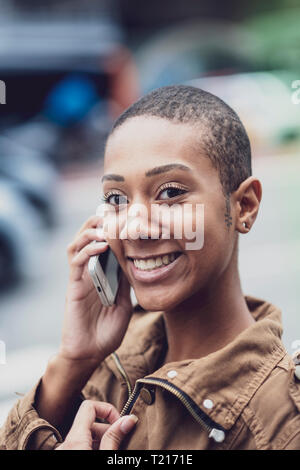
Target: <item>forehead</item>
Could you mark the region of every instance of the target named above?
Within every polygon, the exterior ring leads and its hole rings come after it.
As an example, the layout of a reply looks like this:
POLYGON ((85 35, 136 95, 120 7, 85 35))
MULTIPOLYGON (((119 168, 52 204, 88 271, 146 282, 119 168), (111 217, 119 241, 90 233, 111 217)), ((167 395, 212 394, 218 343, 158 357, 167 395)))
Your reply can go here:
POLYGON ((158 165, 173 163, 187 163, 198 166, 201 152, 199 143, 201 131, 198 127, 189 124, 175 123, 161 118, 140 116, 138 117, 130 118, 114 131, 108 140, 105 153, 104 168, 104 172, 113 172, 119 169, 129 169, 133 170, 144 169, 158 165))

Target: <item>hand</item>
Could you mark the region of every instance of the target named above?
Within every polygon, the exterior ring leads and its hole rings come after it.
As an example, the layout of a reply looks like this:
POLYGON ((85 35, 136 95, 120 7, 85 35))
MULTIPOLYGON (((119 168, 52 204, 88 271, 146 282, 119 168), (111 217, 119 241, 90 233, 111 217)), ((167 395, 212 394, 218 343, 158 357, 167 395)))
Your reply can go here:
POLYGON ((92 216, 83 225, 68 248, 68 259, 70 267, 70 273, 65 306, 65 311, 61 345, 58 354, 50 360, 44 375, 36 397, 35 406, 40 416, 54 425, 63 435, 67 434, 74 419, 80 392, 99 364, 111 353, 119 347, 126 332, 133 310, 130 298, 130 286, 123 272, 115 304, 109 307, 103 306, 88 272, 88 263, 90 256, 100 254, 107 249, 108 245, 97 226, 103 224, 103 217, 97 216, 92 216), (90 244, 95 240, 99 242, 90 244))
POLYGON ((103 216, 91 216, 83 225, 68 248, 68 259, 70 267, 70 274, 67 292, 62 340, 60 355, 69 360, 79 360, 100 362, 111 353, 119 347, 127 329, 132 313, 132 306, 130 298, 130 285, 122 271, 120 285, 115 305, 108 307, 102 305, 100 299, 91 279, 87 267, 90 256, 102 253, 108 248, 108 244, 104 238, 102 229, 95 228, 103 223, 103 216), (91 243, 96 239, 96 243, 91 243))
POLYGON ((77 413, 72 426, 64 442, 54 450, 118 450, 122 440, 126 434, 130 432, 134 427, 138 418, 134 415, 120 417, 118 412, 114 406, 108 403, 88 400, 85 400, 81 405, 77 413), (109 422, 109 424, 101 423, 96 423, 96 418, 102 418, 109 422))

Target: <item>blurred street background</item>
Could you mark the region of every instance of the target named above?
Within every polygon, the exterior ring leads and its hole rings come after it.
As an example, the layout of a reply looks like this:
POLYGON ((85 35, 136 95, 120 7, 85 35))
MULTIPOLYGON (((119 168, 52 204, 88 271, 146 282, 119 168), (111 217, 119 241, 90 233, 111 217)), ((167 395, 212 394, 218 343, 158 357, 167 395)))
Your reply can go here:
POLYGON ((240 237, 240 269, 244 293, 268 300, 282 309, 285 346, 290 353, 300 346, 300 265, 300 218, 299 214, 300 188, 300 103, 300 77, 300 1, 286 0, 257 1, 171 0, 144 2, 136 0, 0 0, 0 79, 6 84, 6 104, 0 104, 0 426, 14 401, 33 386, 45 369, 49 357, 55 353, 59 345, 68 273, 66 247, 85 220, 94 213, 100 199, 104 142, 112 123, 121 112, 143 94, 159 86, 183 83, 198 86, 221 97, 238 112, 249 134, 253 155, 253 173, 262 180, 263 198, 258 219, 250 233, 240 237))

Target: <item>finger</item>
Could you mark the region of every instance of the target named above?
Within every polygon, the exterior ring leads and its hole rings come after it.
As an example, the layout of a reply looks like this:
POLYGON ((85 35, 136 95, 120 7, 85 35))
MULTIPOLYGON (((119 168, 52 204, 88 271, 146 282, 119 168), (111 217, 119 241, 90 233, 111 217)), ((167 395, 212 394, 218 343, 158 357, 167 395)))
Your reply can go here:
POLYGON ((112 404, 104 402, 100 402, 89 400, 84 400, 80 406, 68 435, 68 439, 73 439, 78 438, 79 435, 86 435, 87 431, 92 433, 92 428, 94 427, 96 418, 106 419, 110 423, 114 423, 120 416, 118 411, 112 404))
POLYGON ((117 409, 111 404, 106 402, 102 402, 90 400, 85 400, 81 405, 74 420, 74 424, 79 425, 77 426, 88 424, 91 426, 93 424, 103 424, 101 423, 95 423, 96 418, 103 419, 107 421, 112 424, 119 419, 120 415, 117 409))
POLYGON ((135 415, 129 415, 127 416, 123 416, 110 426, 103 436, 100 445, 100 450, 118 450, 123 439, 125 435, 129 433, 135 426, 138 419, 135 415))
POLYGON ((86 435, 87 430, 89 431, 91 428, 93 423, 95 422, 96 416, 95 408, 91 400, 86 400, 82 402, 79 408, 67 437, 70 440, 74 439, 76 435, 77 436, 82 433, 86 435))
POLYGON ((111 425, 112 424, 104 423, 100 423, 96 422, 92 424, 92 430, 93 436, 95 439, 104 434, 111 425))
POLYGON ((103 224, 103 217, 95 216, 96 215, 92 216, 86 221, 75 235, 73 240, 67 247, 67 254, 69 262, 71 258, 76 250, 76 244, 77 238, 81 236, 82 232, 90 228, 95 228, 93 229, 97 230, 101 228, 103 224))
POLYGON ((95 229, 96 228, 90 228, 85 230, 79 235, 75 239, 68 247, 68 251, 70 255, 74 255, 77 251, 78 252, 85 246, 92 241, 96 240, 97 241, 106 241, 103 235, 103 229, 99 228, 95 229))
POLYGON ((101 215, 92 215, 86 220, 80 228, 75 236, 80 234, 80 233, 88 228, 95 228, 100 225, 103 224, 103 216, 101 215))
POLYGON ((70 281, 77 281, 81 279, 85 265, 88 261, 90 257, 94 255, 98 255, 104 252, 108 247, 108 242, 94 242, 96 243, 91 243, 85 247, 76 255, 75 255, 70 263, 71 270, 70 271, 70 281))
MULTIPOLYGON (((102 419, 106 420, 109 424, 112 424, 117 421, 120 417, 120 415, 117 409, 111 403, 95 401, 94 404, 96 413, 96 417, 102 419)), ((104 424, 102 423, 94 423, 98 425, 104 424)))
POLYGON ((92 433, 93 445, 93 450, 99 450, 100 443, 103 436, 110 426, 110 424, 100 423, 96 423, 98 422, 94 423, 93 424, 91 429, 92 433))
POLYGON ((110 424, 100 423, 93 423, 91 428, 93 441, 94 440, 98 441, 100 442, 104 434, 108 429, 110 426, 110 424))

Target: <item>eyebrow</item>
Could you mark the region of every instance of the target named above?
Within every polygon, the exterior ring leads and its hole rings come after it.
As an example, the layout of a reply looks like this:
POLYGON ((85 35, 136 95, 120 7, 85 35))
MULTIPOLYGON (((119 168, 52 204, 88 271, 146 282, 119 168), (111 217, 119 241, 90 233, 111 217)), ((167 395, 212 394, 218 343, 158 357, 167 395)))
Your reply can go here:
POLYGON ((191 169, 185 165, 181 164, 173 163, 174 164, 169 164, 161 166, 155 167, 152 169, 146 172, 145 175, 147 177, 163 173, 170 171, 174 169, 177 169, 185 171, 191 171, 191 169))
MULTIPOLYGON (((145 176, 148 177, 163 173, 170 171, 174 169, 177 169, 185 171, 191 171, 191 170, 188 166, 181 164, 174 163, 172 164, 168 164, 156 167, 150 170, 145 173, 145 176)), ((125 181, 125 179, 123 176, 115 174, 108 174, 103 176, 101 181, 110 180, 119 181, 125 181)))
POLYGON ((120 175, 114 174, 107 174, 102 177, 101 182, 105 181, 106 180, 123 181, 125 181, 124 177, 120 175))

